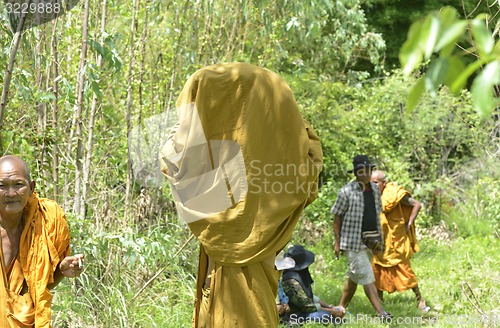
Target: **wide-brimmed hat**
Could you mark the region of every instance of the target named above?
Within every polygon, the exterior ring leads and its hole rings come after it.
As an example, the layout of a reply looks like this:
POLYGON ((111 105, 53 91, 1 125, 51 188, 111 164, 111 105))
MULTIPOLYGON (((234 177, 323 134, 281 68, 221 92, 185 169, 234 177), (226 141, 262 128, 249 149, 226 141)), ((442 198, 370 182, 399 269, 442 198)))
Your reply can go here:
POLYGON ((364 168, 369 167, 369 168, 373 168, 377 166, 376 164, 372 164, 369 159, 368 156, 364 155, 356 155, 353 159, 353 169, 348 171, 350 173, 352 173, 364 168))
POLYGON ((280 271, 287 269, 293 268, 295 266, 295 262, 293 258, 289 257, 284 257, 284 252, 282 251, 276 256, 275 263, 276 269, 280 271))
POLYGON ((303 270, 313 263, 315 257, 313 253, 307 250, 302 246, 298 245, 294 245, 288 249, 288 250, 284 255, 285 258, 290 257, 295 261, 295 265, 292 269, 291 267, 290 270, 297 271, 303 270))

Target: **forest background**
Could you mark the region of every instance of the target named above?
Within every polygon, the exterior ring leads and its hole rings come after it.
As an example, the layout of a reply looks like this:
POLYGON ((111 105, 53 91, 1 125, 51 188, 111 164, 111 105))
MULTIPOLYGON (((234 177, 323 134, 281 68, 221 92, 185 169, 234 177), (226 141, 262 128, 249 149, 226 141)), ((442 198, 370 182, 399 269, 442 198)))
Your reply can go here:
MULTIPOLYGON (((156 145, 161 142, 175 120, 175 100, 188 76, 207 64, 241 60, 276 71, 290 84, 304 117, 311 123, 322 141, 325 163, 318 200, 305 211, 292 242, 303 244, 318 254, 313 273, 316 293, 334 303, 339 301, 346 262, 333 260, 332 222, 329 211, 341 186, 352 178, 347 172, 354 154, 365 153, 387 173, 389 178, 408 188, 424 205, 417 222, 422 251, 413 259, 421 287, 433 311, 423 317, 416 309, 412 295, 404 293, 389 297, 386 307, 397 316, 418 317, 431 326, 446 316, 475 315, 472 319, 498 317, 500 275, 498 270, 500 242, 500 172, 497 165, 500 152, 500 111, 485 117, 474 111, 469 92, 453 95, 443 86, 435 97, 425 95, 413 111, 407 109, 406 98, 420 73, 405 76, 401 72, 398 56, 412 22, 445 5, 453 6, 462 18, 471 18, 480 13, 489 13, 489 23, 493 28, 498 23, 500 4, 492 0, 371 0, 249 1, 241 0, 207 1, 145 1, 83 0, 63 16, 20 33, 18 49, 12 55, 16 38, 5 10, 0 4, 0 81, 3 92, 10 81, 0 128, 2 154, 19 154, 30 164, 39 195, 57 200, 66 211, 73 238, 72 250, 86 254, 86 268, 80 278, 62 283, 55 291, 53 321, 54 327, 189 327, 191 320, 198 245, 176 214, 167 183, 153 171, 156 145), (149 147, 138 149, 136 135, 144 136, 149 147), (9 63, 13 65, 11 80, 7 81, 9 63)), ((363 296, 356 296, 349 310, 355 313, 374 314, 363 296)))

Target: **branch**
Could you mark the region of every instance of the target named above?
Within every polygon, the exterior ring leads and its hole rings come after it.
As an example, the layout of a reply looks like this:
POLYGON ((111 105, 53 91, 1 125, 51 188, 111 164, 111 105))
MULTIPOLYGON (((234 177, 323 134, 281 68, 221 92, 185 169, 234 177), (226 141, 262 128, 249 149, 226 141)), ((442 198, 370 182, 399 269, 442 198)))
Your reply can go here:
MULTIPOLYGON (((142 292, 145 289, 166 269, 165 265, 164 267, 157 271, 155 275, 149 279, 146 283, 134 296, 129 302, 129 304, 133 302, 142 292)), ((175 253, 171 259, 172 260, 178 256, 179 254, 188 244, 194 237, 193 233, 190 236, 177 252, 175 253)))

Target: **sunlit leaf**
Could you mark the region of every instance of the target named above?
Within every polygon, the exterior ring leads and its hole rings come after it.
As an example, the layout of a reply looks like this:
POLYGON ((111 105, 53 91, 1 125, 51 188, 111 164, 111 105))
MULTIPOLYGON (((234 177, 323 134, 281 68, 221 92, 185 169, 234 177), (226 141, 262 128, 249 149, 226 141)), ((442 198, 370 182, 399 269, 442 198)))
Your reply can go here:
POLYGON ((399 56, 400 61, 403 68, 403 73, 407 75, 411 73, 415 68, 419 66, 422 61, 423 56, 419 48, 420 33, 422 25, 422 21, 418 21, 413 23, 410 27, 408 34, 408 38, 403 45, 400 51, 399 56))
POLYGON ((41 102, 47 102, 55 100, 56 98, 54 94, 50 92, 40 92, 38 95, 38 100, 41 102))
POLYGON ((472 30, 472 34, 474 38, 474 42, 478 52, 481 54, 489 54, 492 52, 494 45, 494 41, 491 33, 487 27, 485 19, 479 19, 483 16, 478 16, 478 18, 472 20, 471 24, 472 30))
POLYGON ((434 51, 434 49, 439 33, 440 23, 438 18, 433 15, 428 15, 423 23, 420 41, 420 46, 424 48, 422 50, 424 53, 424 58, 428 60, 434 51))
POLYGON ((443 33, 438 40, 435 47, 435 51, 438 52, 446 46, 454 43, 464 34, 467 23, 466 21, 459 21, 446 28, 443 29, 443 33))
POLYGON ((443 28, 448 28, 452 25, 454 24, 458 17, 458 13, 456 9, 455 8, 450 6, 446 6, 441 9, 438 14, 440 20, 443 28))
POLYGON ((495 61, 488 64, 478 75, 474 80, 471 89, 471 94, 474 104, 475 110, 485 118, 490 116, 493 110, 499 103, 494 94, 494 86, 500 84, 500 61, 495 61))

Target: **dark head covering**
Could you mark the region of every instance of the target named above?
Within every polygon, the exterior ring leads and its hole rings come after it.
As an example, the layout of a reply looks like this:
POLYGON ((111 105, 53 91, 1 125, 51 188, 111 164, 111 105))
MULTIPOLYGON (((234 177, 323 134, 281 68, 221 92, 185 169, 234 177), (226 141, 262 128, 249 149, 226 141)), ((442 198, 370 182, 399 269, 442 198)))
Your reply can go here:
POLYGON ((370 160, 369 160, 368 156, 364 155, 356 155, 353 159, 353 169, 348 171, 350 173, 352 173, 364 168, 368 167, 373 168, 377 166, 376 164, 371 164, 370 160))
POLYGON ((290 279, 294 279, 298 281, 308 297, 312 300, 313 298, 312 286, 313 281, 311 277, 308 269, 309 265, 314 262, 314 254, 306 249, 302 246, 298 245, 294 245, 286 252, 284 256, 293 258, 295 262, 295 267, 288 269, 284 270, 283 275, 283 281, 290 279))
POLYGON ((284 257, 291 257, 295 261, 295 265, 292 269, 291 267, 290 270, 297 271, 303 270, 313 263, 315 257, 313 253, 307 250, 302 246, 298 245, 294 245, 288 249, 288 250, 284 255, 284 257))

